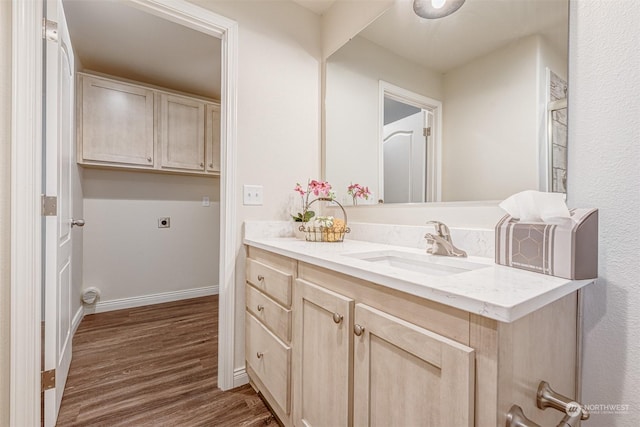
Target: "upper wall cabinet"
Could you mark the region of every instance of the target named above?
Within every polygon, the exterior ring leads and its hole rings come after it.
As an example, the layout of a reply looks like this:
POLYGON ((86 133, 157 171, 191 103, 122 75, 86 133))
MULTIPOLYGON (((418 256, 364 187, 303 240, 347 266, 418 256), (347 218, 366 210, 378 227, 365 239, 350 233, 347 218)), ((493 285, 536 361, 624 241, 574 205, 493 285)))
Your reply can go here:
POLYGON ((160 94, 160 144, 162 155, 161 168, 166 169, 174 169, 198 171, 204 171, 205 143, 205 106, 204 102, 181 96, 160 94))
POLYGON ((87 166, 137 169, 157 172, 216 175, 220 174, 220 105, 198 98, 171 93, 137 84, 126 83, 103 77, 79 73, 78 114, 78 163, 87 166))
POLYGON ((137 167, 154 168, 154 92, 146 88, 105 79, 81 75, 80 85, 78 117, 79 129, 78 135, 81 147, 79 159, 86 162, 112 163, 137 167))

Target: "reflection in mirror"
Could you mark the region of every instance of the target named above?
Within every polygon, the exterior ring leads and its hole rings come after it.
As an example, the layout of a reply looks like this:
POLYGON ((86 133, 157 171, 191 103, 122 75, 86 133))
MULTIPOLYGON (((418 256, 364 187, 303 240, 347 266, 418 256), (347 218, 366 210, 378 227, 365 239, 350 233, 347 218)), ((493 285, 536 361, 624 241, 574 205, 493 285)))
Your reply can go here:
POLYGON ((419 203, 436 200, 440 190, 440 181, 435 154, 440 142, 439 137, 441 102, 408 91, 380 81, 380 92, 382 100, 381 159, 381 168, 379 188, 379 199, 387 203, 419 203))
MULTIPOLYGON (((399 0, 385 13, 330 57, 326 63, 324 168, 326 177, 338 190, 354 182, 371 187, 373 194, 369 203, 409 203, 436 201, 466 201, 497 200, 526 189, 564 191, 563 178, 566 174, 566 93, 568 22, 568 0, 470 0, 453 15, 437 20, 423 20, 414 14, 411 1, 399 0), (390 117, 391 100, 414 108, 415 129, 394 129, 390 117), (414 99, 421 98, 441 103, 436 115, 414 99)), ((341 202, 351 204, 346 196, 341 202)))

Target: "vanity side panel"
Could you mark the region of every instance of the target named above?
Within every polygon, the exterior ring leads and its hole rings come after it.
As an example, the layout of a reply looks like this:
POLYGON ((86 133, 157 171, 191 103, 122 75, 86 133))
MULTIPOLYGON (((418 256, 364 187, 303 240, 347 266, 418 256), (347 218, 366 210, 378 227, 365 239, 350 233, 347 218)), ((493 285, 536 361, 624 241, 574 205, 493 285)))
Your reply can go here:
POLYGON ((519 405, 528 418, 541 425, 556 425, 564 414, 553 409, 541 410, 536 407, 536 395, 539 382, 545 379, 556 392, 575 399, 576 379, 577 330, 577 291, 510 324, 498 323, 499 348, 500 348, 498 408, 498 425, 505 425, 507 412, 513 404, 519 405))
POLYGON ((474 349, 476 354, 475 361, 476 365, 475 374, 475 427, 494 427, 498 425, 496 408, 498 403, 498 363, 499 359, 498 346, 498 321, 470 313, 470 347, 474 349))
POLYGON ((298 273, 299 277, 387 313, 454 340, 465 345, 469 345, 469 313, 464 311, 403 293, 389 288, 309 264, 301 262, 298 265, 298 273))

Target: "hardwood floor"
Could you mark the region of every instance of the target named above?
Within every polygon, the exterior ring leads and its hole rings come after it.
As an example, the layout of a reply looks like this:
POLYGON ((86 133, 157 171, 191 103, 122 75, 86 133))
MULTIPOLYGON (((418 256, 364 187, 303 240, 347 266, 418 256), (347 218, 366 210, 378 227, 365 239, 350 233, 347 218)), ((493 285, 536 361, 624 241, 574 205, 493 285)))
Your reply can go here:
POLYGON ((73 342, 73 358, 58 419, 58 426, 261 426, 272 422, 272 417, 265 405, 249 385, 224 393, 217 388, 217 360, 218 296, 213 296, 85 316, 77 332, 73 342))

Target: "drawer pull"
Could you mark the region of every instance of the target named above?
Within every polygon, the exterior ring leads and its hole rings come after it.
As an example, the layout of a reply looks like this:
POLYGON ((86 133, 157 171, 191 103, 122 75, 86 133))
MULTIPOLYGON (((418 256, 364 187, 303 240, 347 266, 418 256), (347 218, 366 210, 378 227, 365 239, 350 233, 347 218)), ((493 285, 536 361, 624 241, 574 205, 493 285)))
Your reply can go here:
POLYGON ((258 275, 257 278, 259 282, 265 281, 264 280, 264 276, 262 275, 258 275))
POLYGON ((258 304, 257 306, 257 310, 259 311, 263 311, 264 310, 264 306, 262 304, 258 304))
POLYGON ((357 324, 355 325, 354 326, 354 334, 357 336, 361 336, 363 333, 365 329, 363 326, 357 324))
POLYGON ((260 359, 263 357, 263 353, 261 352, 257 352, 256 355, 257 358, 260 359))
POLYGON ((151 157, 147 157, 147 161, 150 162, 152 162, 152 158, 151 157))
POLYGON ((341 323, 343 319, 343 316, 336 312, 334 313, 333 314, 333 321, 337 324, 341 323))

